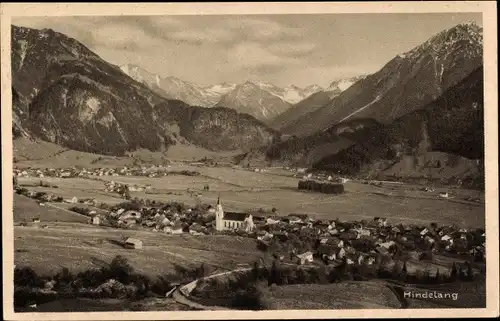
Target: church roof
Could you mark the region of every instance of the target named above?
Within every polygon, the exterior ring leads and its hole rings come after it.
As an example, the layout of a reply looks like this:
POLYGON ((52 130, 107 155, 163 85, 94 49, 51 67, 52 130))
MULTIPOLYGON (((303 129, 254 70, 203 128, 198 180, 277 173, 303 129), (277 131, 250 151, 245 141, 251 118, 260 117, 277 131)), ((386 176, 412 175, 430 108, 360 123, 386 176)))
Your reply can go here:
POLYGON ((244 221, 247 216, 247 213, 237 212, 225 212, 224 215, 224 220, 240 221, 244 221))

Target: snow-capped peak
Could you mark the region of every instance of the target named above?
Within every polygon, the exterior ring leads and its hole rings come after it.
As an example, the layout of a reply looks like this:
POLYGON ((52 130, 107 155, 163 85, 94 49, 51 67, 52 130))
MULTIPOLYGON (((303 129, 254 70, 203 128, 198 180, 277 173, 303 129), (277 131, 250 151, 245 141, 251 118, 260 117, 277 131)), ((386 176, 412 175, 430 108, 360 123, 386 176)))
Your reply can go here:
POLYGON ((234 84, 220 83, 222 84, 218 84, 210 86, 203 88, 205 91, 209 93, 223 95, 228 93, 233 90, 237 86, 234 84))
POLYGON ((345 78, 339 79, 332 82, 330 86, 325 90, 328 92, 332 92, 339 93, 344 91, 350 87, 355 83, 361 79, 365 77, 363 76, 355 76, 357 77, 345 78))
POLYGON ((466 54, 470 56, 479 55, 482 53, 483 36, 483 28, 479 26, 471 20, 470 22, 461 23, 451 28, 442 31, 432 37, 422 44, 404 53, 397 54, 397 57, 405 59, 406 58, 412 59, 419 56, 424 53, 429 52, 446 55, 453 49, 459 47, 456 45, 460 42, 465 43, 467 47, 466 54))

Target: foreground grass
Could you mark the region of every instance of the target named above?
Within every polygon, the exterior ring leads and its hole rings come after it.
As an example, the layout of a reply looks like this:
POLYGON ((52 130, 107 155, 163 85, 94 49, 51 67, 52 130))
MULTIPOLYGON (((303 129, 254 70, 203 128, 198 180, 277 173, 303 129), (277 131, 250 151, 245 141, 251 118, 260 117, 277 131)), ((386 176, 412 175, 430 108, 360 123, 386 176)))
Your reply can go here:
POLYGON ((203 263, 220 270, 229 270, 236 267, 242 263, 250 263, 260 258, 263 254, 257 250, 255 240, 241 237, 208 235, 204 236, 178 235, 169 235, 142 230, 121 230, 109 228, 95 227, 86 224, 68 223, 49 223, 47 229, 41 229, 33 227, 14 227, 14 233, 15 237, 14 244, 15 255, 14 264, 30 266, 38 273, 45 274, 66 266, 73 271, 79 271, 94 267, 100 267, 117 255, 122 255, 128 259, 137 271, 150 275, 156 275, 172 271, 177 266, 188 267, 197 266, 203 263), (134 237, 142 240, 144 247, 138 250, 125 249, 115 243, 123 237, 134 237))

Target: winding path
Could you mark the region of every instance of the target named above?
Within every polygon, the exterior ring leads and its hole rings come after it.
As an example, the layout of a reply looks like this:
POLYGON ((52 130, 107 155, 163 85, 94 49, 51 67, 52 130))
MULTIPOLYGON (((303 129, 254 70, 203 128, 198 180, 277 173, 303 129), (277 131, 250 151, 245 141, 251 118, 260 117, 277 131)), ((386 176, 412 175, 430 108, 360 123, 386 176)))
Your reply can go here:
POLYGON ((242 268, 233 270, 219 273, 197 279, 191 282, 184 285, 179 286, 172 294, 173 299, 177 302, 181 304, 186 305, 194 309, 201 310, 230 310, 229 308, 217 306, 209 306, 203 305, 194 301, 190 299, 190 294, 196 287, 199 281, 206 280, 231 274, 241 272, 249 271, 253 268, 242 268))
MULTIPOLYGON (((190 293, 197 287, 198 281, 210 279, 240 272, 249 271, 253 268, 241 268, 233 270, 215 274, 197 279, 189 283, 180 286, 175 289, 172 294, 172 298, 177 302, 181 304, 185 305, 197 310, 231 310, 230 308, 218 306, 207 306, 194 301, 190 297, 190 293)), ((406 301, 396 290, 394 285, 385 284, 393 293, 401 305, 403 309, 408 307, 408 303, 406 301)), ((381 284, 377 282, 367 281, 371 283, 379 285, 381 284)))

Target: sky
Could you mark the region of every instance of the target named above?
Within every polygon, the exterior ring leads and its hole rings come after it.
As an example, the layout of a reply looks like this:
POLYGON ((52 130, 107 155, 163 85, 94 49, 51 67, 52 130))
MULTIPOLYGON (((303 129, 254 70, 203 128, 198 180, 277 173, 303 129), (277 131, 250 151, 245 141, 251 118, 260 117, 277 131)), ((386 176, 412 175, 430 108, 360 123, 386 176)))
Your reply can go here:
POLYGON ((269 82, 282 87, 293 85, 303 87, 314 84, 327 87, 333 80, 376 72, 396 55, 410 50, 442 30, 452 27, 460 23, 473 21, 482 26, 481 13, 409 13, 343 14, 268 15, 112 16, 42 17, 12 17, 12 24, 39 29, 50 28, 76 39, 107 61, 117 65, 134 64, 162 77, 173 76, 204 86, 220 83, 242 83, 248 80, 269 82))

